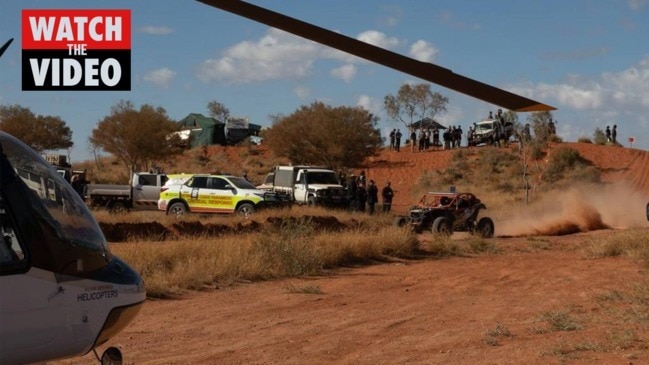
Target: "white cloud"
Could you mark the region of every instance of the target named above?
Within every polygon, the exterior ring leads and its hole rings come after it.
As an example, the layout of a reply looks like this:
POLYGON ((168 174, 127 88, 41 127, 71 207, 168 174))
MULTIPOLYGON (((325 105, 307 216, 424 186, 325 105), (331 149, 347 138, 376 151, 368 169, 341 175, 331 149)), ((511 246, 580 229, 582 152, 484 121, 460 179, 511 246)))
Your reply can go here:
POLYGON ((649 56, 635 65, 619 72, 606 72, 595 78, 589 79, 585 77, 572 75, 563 83, 554 85, 546 84, 524 87, 515 87, 523 94, 535 98, 555 100, 561 105, 579 110, 603 110, 612 109, 641 111, 649 109, 649 56))
POLYGON ((382 103, 378 100, 372 98, 372 97, 366 95, 362 95, 358 98, 357 105, 367 110, 371 113, 376 116, 380 115, 382 111, 382 103))
MULTIPOLYGON (((197 77, 205 82, 216 81, 224 81, 234 83, 242 83, 259 82, 278 79, 301 79, 311 75, 314 64, 319 59, 330 59, 351 64, 365 63, 369 62, 341 51, 315 43, 274 28, 269 28, 265 35, 257 41, 247 41, 241 42, 225 50, 221 58, 204 60, 198 68, 197 77)), ((359 34, 357 39, 376 46, 387 49, 395 47, 400 43, 397 38, 389 37, 378 31, 371 30, 359 34)), ((332 75, 347 81, 354 77, 357 71, 355 66, 346 65, 332 71, 332 75)))
POLYGON ((629 7, 633 10, 640 10, 646 5, 649 3, 649 0, 628 0, 629 7))
POLYGON ((296 96, 302 100, 306 99, 311 93, 311 90, 308 88, 299 86, 294 88, 294 92, 296 96))
POLYGON ((607 125, 617 124, 622 133, 633 133, 637 135, 649 135, 649 117, 646 112, 649 108, 649 56, 636 64, 624 70, 617 72, 607 72, 595 77, 571 75, 559 84, 542 84, 510 87, 508 90, 557 107, 557 111, 552 113, 564 123, 559 124, 559 131, 564 140, 573 141, 583 136, 591 137, 595 127, 603 128, 607 125))
POLYGON ((355 76, 357 72, 357 70, 355 66, 351 64, 347 64, 334 69, 329 73, 334 77, 340 79, 346 82, 350 82, 355 76))
POLYGON ((439 51, 439 50, 435 48, 432 44, 423 40, 419 40, 410 46, 410 56, 415 59, 424 62, 434 62, 439 51))
POLYGON ((223 57, 216 59, 208 59, 201 64, 197 75, 202 81, 227 81, 235 83, 246 83, 288 78, 293 79, 303 78, 311 73, 313 63, 322 52, 322 47, 313 42, 307 41, 271 27, 264 37, 255 42, 245 41, 231 47, 224 51, 223 57))
POLYGON ((173 33, 173 29, 169 27, 165 26, 144 26, 140 28, 139 27, 139 31, 143 33, 155 35, 164 35, 168 34, 173 33))
POLYGON ((176 72, 168 68, 161 68, 150 72, 144 75, 143 79, 148 82, 152 83, 160 87, 164 88, 168 88, 176 74, 176 72))
POLYGON ((398 46, 400 42, 397 38, 393 37, 387 37, 384 33, 377 31, 373 30, 369 30, 358 34, 357 39, 361 41, 381 48, 390 49, 398 46))

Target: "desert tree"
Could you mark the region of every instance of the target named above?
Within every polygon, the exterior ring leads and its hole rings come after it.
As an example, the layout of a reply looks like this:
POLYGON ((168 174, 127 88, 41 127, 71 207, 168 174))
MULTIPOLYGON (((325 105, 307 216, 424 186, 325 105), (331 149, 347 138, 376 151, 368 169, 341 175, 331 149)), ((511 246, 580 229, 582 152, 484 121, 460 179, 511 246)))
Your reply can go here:
POLYGON ((387 114, 393 121, 402 123, 406 128, 410 128, 414 122, 427 118, 434 120, 437 115, 447 111, 446 106, 449 100, 438 92, 431 91, 430 84, 422 83, 413 85, 406 83, 401 86, 396 95, 387 95, 384 99, 384 108, 387 114))
POLYGON ((0 130, 4 131, 20 139, 38 152, 42 152, 46 150, 65 149, 69 148, 73 146, 72 137, 72 131, 60 117, 56 116, 50 116, 36 115, 28 108, 17 105, 0 106, 0 130))
POLYGON ((230 115, 230 110, 223 104, 215 100, 213 100, 208 103, 207 108, 209 112, 209 116, 213 117, 218 120, 225 123, 230 115))
POLYGON ((553 116, 550 111, 542 111, 540 112, 534 112, 528 115, 527 122, 531 125, 534 132, 534 137, 533 142, 539 144, 545 144, 551 141, 553 137, 550 128, 550 123, 554 123, 553 116))
POLYGON ((293 163, 300 164, 323 165, 338 169, 358 166, 363 163, 366 157, 376 154, 383 142, 377 127, 378 118, 361 107, 350 107, 344 106, 336 107, 328 106, 321 102, 315 102, 308 106, 302 106, 296 111, 290 115, 286 116, 279 115, 271 116, 272 125, 264 134, 264 142, 275 155, 287 158, 293 163))
POLYGON ((131 171, 138 171, 147 170, 151 164, 157 161, 163 161, 181 152, 179 137, 173 133, 178 130, 178 125, 168 117, 166 111, 161 107, 156 107, 146 104, 141 106, 138 111, 130 101, 121 101, 112 107, 109 115, 100 120, 89 138, 90 145, 97 150, 102 150, 113 155, 128 170, 129 176, 131 171))
POLYGON ((594 143, 598 145, 604 145, 607 143, 607 139, 604 131, 598 127, 597 127, 594 132, 593 136, 594 140, 594 143))

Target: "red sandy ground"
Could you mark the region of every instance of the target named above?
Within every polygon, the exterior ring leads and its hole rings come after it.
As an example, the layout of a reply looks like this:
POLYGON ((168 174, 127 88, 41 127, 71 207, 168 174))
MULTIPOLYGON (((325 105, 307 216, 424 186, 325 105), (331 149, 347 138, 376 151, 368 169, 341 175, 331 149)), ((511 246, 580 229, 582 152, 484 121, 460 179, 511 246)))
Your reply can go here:
MULTIPOLYGON (((633 307, 627 300, 602 300, 615 291, 631 293, 635 284, 646 282, 646 269, 641 263, 626 257, 588 259, 582 249, 592 240, 623 232, 626 228, 605 229, 564 236, 539 236, 531 238, 495 238, 494 242, 503 251, 497 254, 435 259, 408 260, 335 270, 320 277, 242 284, 200 292, 192 292, 177 300, 148 300, 133 323, 107 344, 122 348, 126 364, 649 364, 647 323, 624 319, 623 312, 633 307), (567 312, 582 328, 572 331, 551 331, 540 316, 549 312, 567 312), (321 294, 292 294, 289 287, 319 287, 321 294), (508 330, 512 336, 495 335, 499 328, 508 330), (618 339, 630 333, 636 337, 625 342, 618 339)), ((396 204, 409 204, 411 186, 424 169, 442 168, 452 154, 445 152, 414 153, 385 151, 371 162, 367 173, 380 184, 389 179, 398 191, 396 204)), ((574 144, 563 144, 579 149, 581 154, 601 168, 607 181, 626 181, 646 203, 649 196, 649 152, 621 148, 574 144)), ((79 359, 60 361, 51 364, 94 364, 92 354, 79 359)), ((633 223, 649 239, 649 225, 642 217, 633 223)), ((459 233, 453 240, 468 239, 459 233)), ((644 215, 643 211, 625 213, 644 215)))

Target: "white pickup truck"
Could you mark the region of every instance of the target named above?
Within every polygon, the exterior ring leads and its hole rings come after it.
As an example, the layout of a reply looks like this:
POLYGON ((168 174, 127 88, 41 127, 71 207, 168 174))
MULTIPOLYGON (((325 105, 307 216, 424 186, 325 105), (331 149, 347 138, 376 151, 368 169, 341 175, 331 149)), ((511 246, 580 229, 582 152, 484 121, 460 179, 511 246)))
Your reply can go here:
POLYGON ((261 189, 289 195, 292 201, 299 204, 330 206, 346 206, 347 202, 345 188, 341 185, 337 175, 333 170, 323 167, 299 165, 301 166, 276 166, 273 171, 268 176, 264 184, 257 187, 261 189))
POLYGON ((103 207, 112 212, 117 212, 126 211, 134 209, 139 210, 157 210, 157 205, 162 187, 168 179, 167 174, 160 174, 140 172, 133 174, 131 185, 95 184, 86 184, 83 195, 88 205, 92 207, 103 207))

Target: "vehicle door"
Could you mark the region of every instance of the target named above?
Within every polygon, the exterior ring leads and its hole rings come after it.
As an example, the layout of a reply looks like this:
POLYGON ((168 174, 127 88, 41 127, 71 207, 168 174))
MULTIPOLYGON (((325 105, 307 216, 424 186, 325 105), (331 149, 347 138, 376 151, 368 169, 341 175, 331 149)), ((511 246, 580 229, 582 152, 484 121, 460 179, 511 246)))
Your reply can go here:
POLYGON ((133 207, 136 209, 153 210, 157 210, 157 203, 160 196, 160 190, 159 179, 161 175, 155 174, 135 174, 133 184, 133 207))
POLYGON ((180 187, 180 196, 188 205, 192 212, 199 212, 204 211, 207 207, 208 190, 207 187, 208 176, 194 176, 185 184, 180 187))
POLYGON ((207 198, 209 211, 214 212, 234 212, 236 205, 236 198, 235 200, 236 191, 235 187, 227 180, 221 177, 212 176, 208 178, 207 185, 207 198))
POLYGON ((307 202, 307 192, 306 188, 307 184, 306 177, 306 171, 303 170, 298 173, 294 186, 294 196, 297 202, 302 203, 307 202))

